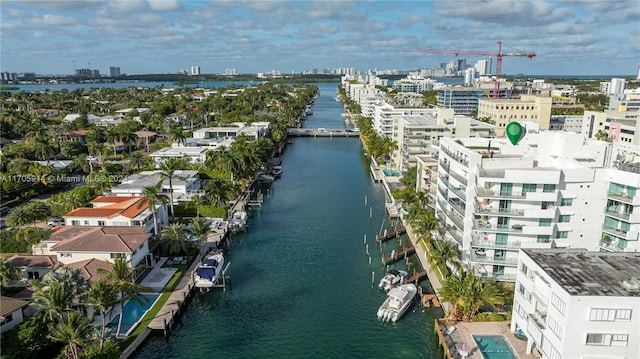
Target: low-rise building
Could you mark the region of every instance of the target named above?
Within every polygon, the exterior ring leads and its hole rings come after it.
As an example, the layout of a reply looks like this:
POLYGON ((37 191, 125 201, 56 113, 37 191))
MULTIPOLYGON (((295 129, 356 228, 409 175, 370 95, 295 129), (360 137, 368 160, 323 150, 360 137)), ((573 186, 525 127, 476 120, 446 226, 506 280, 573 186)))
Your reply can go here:
POLYGON ((150 233, 144 231, 143 227, 124 227, 116 226, 112 227, 90 226, 68 226, 59 228, 50 235, 32 248, 34 255, 56 255, 59 261, 65 265, 95 259, 113 263, 115 258, 122 258, 133 267, 144 265, 152 266, 155 262, 155 258, 150 251, 149 246, 150 233))
POLYGON ((174 147, 166 147, 150 154, 155 167, 157 168, 169 158, 182 158, 187 160, 191 163, 198 164, 204 163, 206 159, 206 153, 211 149, 206 147, 193 146, 178 146, 174 147))
POLYGON ((540 130, 548 130, 551 116, 551 110, 552 98, 539 96, 527 95, 523 95, 518 99, 481 99, 478 103, 477 114, 478 118, 490 118, 496 126, 496 133, 497 137, 501 137, 505 136, 505 128, 511 122, 530 122, 537 123, 540 130))
POLYGON ((24 321, 25 314, 24 313, 25 309, 29 306, 29 302, 24 300, 12 298, 11 297, 1 296, 0 299, 0 333, 4 333, 12 329, 24 321))
POLYGON ((141 196, 145 187, 153 186, 162 181, 162 184, 158 193, 168 198, 172 187, 174 204, 191 200, 192 196, 205 194, 201 189, 201 180, 198 171, 184 170, 176 170, 172 182, 172 186, 169 186, 169 180, 161 177, 161 171, 158 170, 154 171, 143 171, 139 173, 130 175, 123 179, 121 183, 111 188, 110 194, 116 196, 141 196))
POLYGON ((640 352, 640 278, 640 253, 614 253, 590 252, 584 249, 521 249, 519 257, 510 330, 525 335, 527 339, 527 353, 537 350, 543 359, 582 358, 640 358, 640 352))
MULTIPOLYGON (((153 232, 154 226, 154 221, 152 212, 148 205, 141 196, 101 196, 91 201, 92 208, 86 207, 78 208, 68 213, 63 216, 66 226, 129 226, 142 228, 144 232, 153 232)), ((162 203, 156 202, 156 217, 159 229, 168 224, 168 217, 166 206, 162 203)))

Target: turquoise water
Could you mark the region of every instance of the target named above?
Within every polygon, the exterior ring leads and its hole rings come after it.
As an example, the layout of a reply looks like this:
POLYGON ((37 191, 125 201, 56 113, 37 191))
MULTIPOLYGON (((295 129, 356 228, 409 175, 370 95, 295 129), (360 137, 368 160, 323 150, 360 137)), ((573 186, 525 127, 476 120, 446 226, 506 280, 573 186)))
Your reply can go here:
MULTIPOLYGON (((133 329, 138 322, 144 315, 149 308, 151 308, 159 296, 159 294, 149 293, 144 293, 141 297, 142 304, 134 300, 129 300, 124 306, 122 311, 123 315, 123 319, 121 325, 120 333, 127 333, 132 329, 133 329)), ((116 329, 117 328, 120 315, 116 315, 107 326, 107 327, 116 329)))
MULTIPOLYGON (((375 234, 382 227, 388 228, 391 221, 385 216, 383 186, 371 180, 360 140, 353 138, 295 138, 295 144, 287 147, 283 155, 284 175, 266 189, 262 208, 250 212, 249 231, 233 235, 225 249, 225 257, 230 263, 231 289, 226 292, 215 290, 204 293, 196 293, 168 338, 150 338, 136 354, 134 358, 265 358, 442 358, 433 329, 434 320, 442 316, 441 309, 432 308, 423 310, 416 302, 397 323, 380 323, 375 314, 387 295, 376 286, 388 268, 382 268, 380 250, 389 255, 398 244, 394 239, 378 248, 375 242, 375 234)), ((338 128, 342 126, 341 105, 334 100, 336 84, 320 84, 321 94, 313 108, 314 114, 307 120, 306 127, 338 128)), ((409 258, 409 272, 418 266, 417 260, 409 258)), ((405 262, 399 262, 391 268, 407 269, 405 262)), ((422 286, 429 290, 427 281, 422 286)))
POLYGON ((474 339, 476 342, 479 349, 483 355, 484 359, 516 359, 516 358, 503 335, 473 335, 474 339))
POLYGON ((399 170, 395 169, 388 169, 386 168, 382 170, 385 176, 402 176, 401 172, 399 170))

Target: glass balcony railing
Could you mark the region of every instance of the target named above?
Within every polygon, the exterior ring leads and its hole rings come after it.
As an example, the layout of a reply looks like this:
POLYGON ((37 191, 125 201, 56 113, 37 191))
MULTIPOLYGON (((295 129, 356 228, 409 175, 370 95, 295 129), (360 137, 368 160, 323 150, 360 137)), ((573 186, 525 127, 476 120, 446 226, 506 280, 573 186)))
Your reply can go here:
POLYGON ((469 258, 470 261, 476 263, 496 265, 513 266, 517 266, 518 260, 517 258, 497 258, 486 255, 479 255, 475 253, 477 252, 472 252, 469 258))
POLYGON ((635 197, 626 192, 620 192, 608 191, 607 196, 620 201, 628 203, 633 203, 633 199, 635 197))
POLYGON ((465 215, 465 209, 463 204, 459 204, 451 200, 448 203, 462 216, 464 217, 465 215))
POLYGON ((461 155, 457 154, 454 153, 447 148, 445 147, 440 147, 441 150, 446 154, 455 160, 466 166, 468 166, 468 160, 461 155))
POLYGON ((494 190, 481 187, 477 187, 476 190, 478 197, 489 198, 517 198, 519 199, 526 198, 526 194, 518 192, 510 191, 494 191, 494 190))
POLYGON ((611 242, 606 242, 601 240, 599 244, 599 247, 608 251, 619 252, 624 252, 625 250, 624 248, 618 247, 617 243, 611 242))
POLYGON ((455 213, 454 211, 450 211, 448 216, 449 218, 459 229, 464 230, 464 223, 463 219, 456 214, 455 213))
POLYGON ((498 243, 494 240, 488 239, 488 236, 474 235, 472 242, 472 247, 483 248, 511 249, 518 250, 521 246, 521 242, 517 241, 505 243, 498 243))
POLYGON ((518 209, 499 208, 485 207, 477 205, 479 206, 475 206, 475 213, 480 214, 491 214, 503 216, 505 215, 520 216, 524 216, 524 210, 518 209))
POLYGON ((481 222, 475 221, 473 229, 477 231, 489 232, 504 232, 523 233, 523 225, 494 225, 488 222, 481 222))
POLYGON ((605 212, 606 214, 610 216, 628 221, 630 217, 630 213, 621 213, 618 211, 606 209, 605 212))
POLYGON ((622 229, 611 227, 612 226, 603 225, 602 228, 603 231, 611 233, 618 236, 625 237, 627 233, 627 231, 622 229))

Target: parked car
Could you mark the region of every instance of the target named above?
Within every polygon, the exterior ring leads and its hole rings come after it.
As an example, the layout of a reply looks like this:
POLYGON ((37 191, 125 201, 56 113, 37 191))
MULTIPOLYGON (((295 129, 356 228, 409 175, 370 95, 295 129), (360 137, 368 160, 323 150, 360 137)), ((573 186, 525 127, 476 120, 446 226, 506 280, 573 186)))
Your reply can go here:
POLYGON ((57 218, 51 218, 47 223, 48 226, 53 227, 57 226, 61 226, 65 225, 65 223, 63 219, 57 218))

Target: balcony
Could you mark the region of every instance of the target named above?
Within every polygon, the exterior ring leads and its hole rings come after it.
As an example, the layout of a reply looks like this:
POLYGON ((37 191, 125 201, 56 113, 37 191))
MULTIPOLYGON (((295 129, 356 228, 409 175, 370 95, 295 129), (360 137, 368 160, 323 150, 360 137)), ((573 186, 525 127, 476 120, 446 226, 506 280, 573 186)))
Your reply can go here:
POLYGON ((497 265, 508 266, 517 266, 518 260, 517 258, 496 258, 485 255, 478 255, 474 250, 469 257, 470 262, 478 263, 483 264, 497 265))
POLYGON ((519 250, 521 246, 521 242, 517 241, 510 242, 506 243, 498 243, 494 240, 490 240, 488 236, 480 235, 475 234, 473 237, 472 243, 472 247, 477 248, 487 248, 500 249, 515 250, 519 250), (483 238, 487 238, 486 240, 483 238))
POLYGON ((488 232, 498 232, 502 233, 506 232, 515 233, 523 233, 523 225, 494 225, 488 222, 484 222, 474 221, 474 225, 473 230, 477 231, 488 232))
POLYGON ((446 162, 442 161, 439 161, 439 166, 443 168, 444 170, 445 168, 445 171, 449 172, 450 168, 450 164, 446 162))
POLYGON ((463 241, 463 237, 461 233, 457 230, 455 228, 448 226, 450 227, 446 228, 447 233, 450 235, 455 239, 458 244, 462 245, 463 241))
POLYGON ((620 219, 627 221, 629 221, 630 217, 630 213, 620 213, 619 211, 607 209, 605 211, 606 215, 608 215, 615 218, 620 219))
POLYGON ((491 189, 487 189, 482 187, 476 187, 477 196, 484 198, 508 198, 523 199, 527 197, 520 192, 506 191, 499 191, 497 192, 491 189))
POLYGON ((467 178, 453 171, 448 171, 450 175, 462 184, 467 185, 468 181, 467 178))
POLYGON ((639 239, 639 236, 637 231, 629 231, 618 228, 611 227, 603 224, 602 228, 603 232, 608 233, 621 238, 628 241, 634 241, 639 239))
POLYGON ((444 199, 448 199, 448 192, 446 188, 443 187, 445 186, 438 185, 438 190, 441 195, 444 199))
POLYGON ((450 157, 460 163, 466 166, 468 166, 469 163, 467 159, 464 157, 462 155, 453 153, 452 151, 445 147, 440 147, 441 150, 450 157))
POLYGON ((456 203, 455 201, 451 200, 448 201, 448 202, 460 215, 464 217, 465 215, 465 211, 464 204, 456 203))
POLYGON ((481 274, 483 273, 478 273, 478 277, 485 280, 493 280, 507 282, 515 282, 516 280, 516 274, 507 274, 491 273, 481 274))
POLYGON ((608 191, 607 196, 612 199, 622 202, 635 205, 640 205, 640 195, 637 195, 633 196, 626 192, 619 192, 608 191))
POLYGON ((542 330, 546 329, 546 325, 545 323, 546 319, 546 315, 542 315, 541 313, 537 312, 529 314, 530 323, 531 322, 533 322, 536 326, 536 327, 542 331, 542 330))
POLYGON ((479 214, 487 215, 508 216, 524 216, 524 210, 518 209, 497 208, 493 208, 489 206, 476 205, 474 213, 479 214))
POLYGON ((439 198, 438 197, 437 202, 442 210, 443 211, 444 211, 448 210, 448 206, 446 200, 443 200, 439 198))
POLYGON ((449 212, 449 218, 460 230, 464 230, 464 222, 462 218, 460 217, 453 211, 453 210, 449 212))

